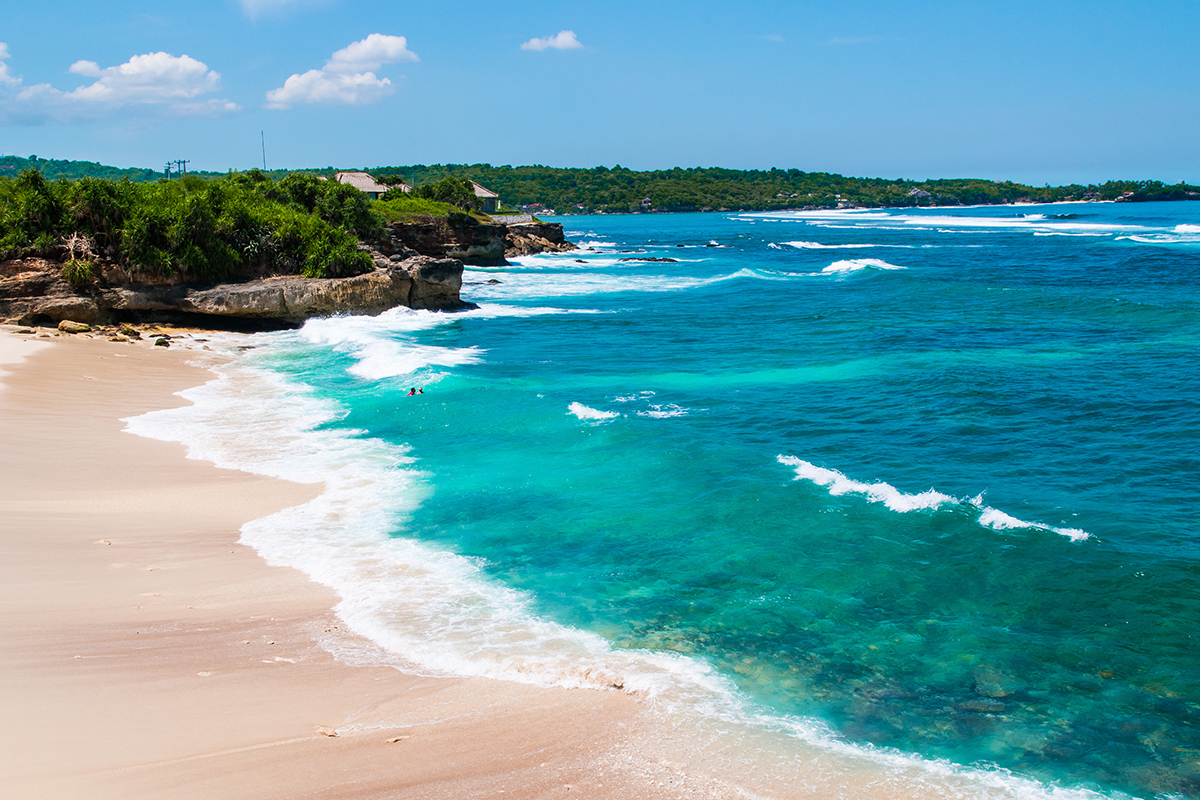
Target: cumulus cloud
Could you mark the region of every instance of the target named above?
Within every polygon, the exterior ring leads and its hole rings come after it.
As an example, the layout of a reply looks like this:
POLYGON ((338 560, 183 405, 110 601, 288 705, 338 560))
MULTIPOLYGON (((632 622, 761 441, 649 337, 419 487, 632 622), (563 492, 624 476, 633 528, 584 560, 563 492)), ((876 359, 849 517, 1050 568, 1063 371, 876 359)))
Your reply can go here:
POLYGON ((102 68, 95 62, 84 60, 75 61, 68 69, 70 73, 95 79, 90 83, 69 91, 62 91, 45 82, 29 86, 18 92, 9 115, 29 122, 97 116, 127 106, 159 107, 175 115, 226 113, 240 109, 238 105, 227 100, 195 101, 201 95, 220 89, 220 75, 202 62, 185 55, 176 57, 163 51, 134 56, 122 65, 102 68))
POLYGON ((177 57, 164 52, 157 52, 132 57, 129 61, 118 66, 102 69, 94 62, 76 61, 69 70, 73 73, 97 78, 92 84, 64 93, 65 98, 86 102, 95 102, 123 105, 138 103, 161 104, 187 100, 220 88, 220 75, 201 62, 186 55, 177 57))
POLYGON ((335 52, 321 69, 294 74, 287 78, 283 86, 267 92, 268 108, 284 110, 296 104, 328 104, 363 105, 376 102, 394 91, 391 80, 379 77, 374 72, 386 64, 419 61, 419 57, 408 49, 405 37, 374 33, 335 52))
POLYGON ((9 74, 7 64, 3 63, 10 58, 6 42, 0 42, 0 85, 15 86, 21 84, 21 79, 13 76, 9 74))
POLYGON ((533 38, 521 45, 521 49, 526 50, 542 51, 548 49, 576 49, 584 47, 578 40, 575 33, 570 30, 563 30, 553 36, 533 38))
POLYGON ((68 72, 89 77, 101 77, 102 71, 97 63, 91 61, 81 60, 76 62, 69 67, 68 72))

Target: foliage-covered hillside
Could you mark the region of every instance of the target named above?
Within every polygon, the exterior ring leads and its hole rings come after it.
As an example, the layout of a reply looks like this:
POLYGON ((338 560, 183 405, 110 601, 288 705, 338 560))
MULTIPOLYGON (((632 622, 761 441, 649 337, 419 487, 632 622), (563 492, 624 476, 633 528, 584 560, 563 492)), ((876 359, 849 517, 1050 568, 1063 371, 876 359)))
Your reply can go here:
MULTIPOLYGON (((1166 185, 1158 181, 1111 181, 1101 184, 1039 187, 978 179, 942 179, 921 181, 847 177, 830 173, 806 172, 797 169, 737 170, 718 168, 682 168, 639 172, 617 166, 586 169, 524 166, 459 165, 384 166, 368 170, 379 179, 401 177, 418 190, 448 177, 469 178, 499 193, 506 206, 538 204, 562 213, 726 210, 765 210, 846 205, 894 207, 1124 199, 1130 201, 1200 199, 1200 187, 1187 184, 1166 185)), ((136 182, 160 180, 164 173, 151 170, 120 169, 87 162, 23 159, 10 156, 0 158, 0 175, 14 175, 26 168, 39 169, 47 178, 124 177, 136 182)), ((331 179, 337 171, 333 166, 307 170, 251 171, 275 182, 297 172, 331 179)), ((222 173, 195 172, 190 175, 212 181, 223 177, 222 173)))
POLYGON ((371 171, 376 174, 401 174, 415 187, 449 176, 468 177, 499 193, 507 205, 541 204, 561 213, 726 210, 764 210, 808 207, 965 205, 1076 200, 1115 200, 1124 196, 1131 201, 1200 199, 1200 187, 1183 184, 1168 186, 1156 181, 1111 181, 1100 185, 1045 187, 972 179, 949 179, 918 181, 848 177, 827 173, 809 173, 794 169, 750 170, 699 168, 639 172, 623 168, 565 169, 537 166, 515 167, 480 165, 388 166, 371 171))
POLYGON ((358 238, 372 236, 381 229, 381 221, 364 194, 351 187, 297 173, 275 183, 256 170, 209 181, 190 175, 178 180, 149 183, 91 178, 50 181, 40 172, 30 168, 15 178, 0 179, 0 258, 35 255, 65 260, 67 277, 81 283, 91 280, 95 257, 104 256, 145 275, 179 276, 191 281, 220 281, 267 273, 330 277, 358 274, 373 269, 371 258, 358 250, 358 238))

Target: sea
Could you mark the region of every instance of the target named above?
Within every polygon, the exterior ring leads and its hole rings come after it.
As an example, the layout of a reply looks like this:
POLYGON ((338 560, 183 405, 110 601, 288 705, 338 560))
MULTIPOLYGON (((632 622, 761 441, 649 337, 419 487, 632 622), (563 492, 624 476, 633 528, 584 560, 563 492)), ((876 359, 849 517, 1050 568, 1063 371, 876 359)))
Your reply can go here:
POLYGON ((302 328, 228 340, 232 358, 211 382, 182 393, 191 404, 128 420, 132 433, 185 443, 192 458, 325 487, 315 501, 247 524, 241 536, 270 562, 297 567, 341 596, 336 613, 375 649, 342 654, 415 672, 634 693, 665 727, 658 757, 716 771, 733 792, 772 797, 1200 798, 1200 202, 1177 202, 558 217, 578 251, 513 258, 507 267, 467 267, 461 296, 478 307, 458 314, 410 310, 309 320, 302 328))

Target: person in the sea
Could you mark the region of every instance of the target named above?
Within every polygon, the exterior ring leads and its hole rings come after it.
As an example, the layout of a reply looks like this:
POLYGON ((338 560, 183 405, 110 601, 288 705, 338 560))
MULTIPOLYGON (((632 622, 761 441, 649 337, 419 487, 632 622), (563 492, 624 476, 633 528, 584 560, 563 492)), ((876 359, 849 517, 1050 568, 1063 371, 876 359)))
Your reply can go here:
POLYGON ((407 396, 412 396, 416 394, 417 394, 417 390, 415 387, 410 389, 407 396))
POLYGON ((423 394, 424 393, 423 388, 422 386, 421 388, 419 388, 417 393, 419 394, 423 394))

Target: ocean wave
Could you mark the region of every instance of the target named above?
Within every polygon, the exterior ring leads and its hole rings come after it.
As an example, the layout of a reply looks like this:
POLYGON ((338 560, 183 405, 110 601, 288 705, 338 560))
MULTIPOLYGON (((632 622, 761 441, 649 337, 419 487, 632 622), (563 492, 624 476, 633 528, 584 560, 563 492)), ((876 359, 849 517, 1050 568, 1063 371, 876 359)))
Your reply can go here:
POLYGON ((980 512, 976 521, 982 526, 997 530, 1020 529, 1035 529, 1053 532, 1077 541, 1088 539, 1090 535, 1080 529, 1056 527, 1041 523, 1023 521, 997 509, 984 505, 981 495, 967 501, 932 489, 916 494, 905 493, 884 481, 870 484, 851 479, 836 470, 820 467, 797 457, 780 455, 776 458, 781 464, 795 468, 796 480, 806 480, 823 487, 833 496, 852 494, 863 495, 869 502, 882 504, 894 512, 905 513, 920 510, 936 510, 946 505, 971 506, 980 512))
POLYGON ((1120 240, 1126 240, 1146 244, 1164 245, 1181 244, 1193 244, 1200 243, 1200 225, 1190 224, 1178 224, 1169 231, 1127 235, 1116 237, 1120 240))
POLYGON ((662 419, 686 416, 689 414, 689 410, 676 404, 653 404, 647 409, 635 412, 639 416, 656 419, 662 419))
POLYGON ((397 308, 376 316, 353 315, 311 319, 301 328, 299 335, 304 341, 350 355, 357 362, 347 371, 359 377, 374 380, 415 375, 434 367, 452 367, 479 362, 484 351, 476 347, 454 348, 415 344, 404 339, 405 335, 429 329, 450 321, 446 314, 397 308))
POLYGON ((484 300, 526 300, 625 292, 656 293, 687 291, 737 279, 752 279, 782 281, 795 277, 773 271, 744 268, 730 274, 706 278, 683 276, 626 274, 611 274, 596 272, 541 272, 525 274, 510 274, 503 283, 473 286, 468 298, 477 302, 484 300))
POLYGON ((452 314, 433 311, 395 308, 376 316, 350 315, 309 319, 297 334, 303 341, 349 355, 356 361, 347 372, 370 381, 414 375, 427 382, 440 380, 441 370, 480 362, 486 350, 477 347, 455 348, 418 344, 411 338, 412 334, 466 319, 521 318, 565 314, 598 314, 603 312, 592 309, 568 309, 487 304, 478 308, 452 314))
POLYGON ((1150 230, 1142 226, 1114 223, 1077 222, 1069 215, 1048 216, 1035 213, 1023 216, 990 217, 950 214, 941 209, 939 214, 918 214, 872 210, 844 209, 763 213, 742 215, 747 218, 762 217, 800 221, 824 227, 847 227, 904 230, 936 229, 945 233, 970 230, 1000 232, 1008 231, 1123 232, 1136 232, 1150 230))
POLYGON ((833 263, 823 269, 820 274, 844 274, 866 269, 891 270, 903 270, 908 268, 888 263, 879 259, 856 259, 852 260, 840 260, 833 263))
POLYGON ((620 416, 619 412, 603 411, 589 407, 577 402, 572 402, 568 408, 568 413, 573 415, 582 420, 591 421, 601 421, 614 418, 620 416))
POLYGON ((1050 231, 1034 231, 1035 236, 1090 237, 1106 237, 1114 235, 1110 232, 1072 232, 1050 231))
POLYGON ((885 248, 912 249, 912 245, 896 245, 864 243, 830 244, 824 244, 816 242, 806 241, 790 241, 783 244, 799 249, 852 249, 885 248))

